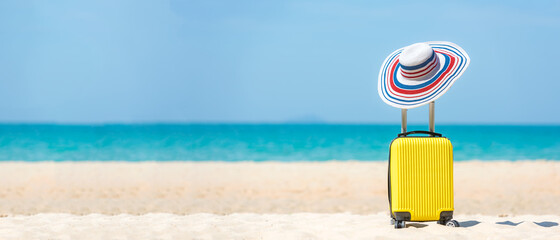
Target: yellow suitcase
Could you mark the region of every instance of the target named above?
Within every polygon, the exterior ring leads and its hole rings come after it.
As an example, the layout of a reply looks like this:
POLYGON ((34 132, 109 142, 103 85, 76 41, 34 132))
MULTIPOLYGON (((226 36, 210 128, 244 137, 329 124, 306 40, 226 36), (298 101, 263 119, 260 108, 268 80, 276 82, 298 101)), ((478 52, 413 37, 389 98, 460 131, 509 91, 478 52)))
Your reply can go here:
POLYGON ((405 228, 405 221, 436 221, 440 224, 454 227, 458 227, 459 223, 452 219, 454 210, 453 187, 453 151, 451 142, 440 134, 433 132, 433 106, 431 106, 430 131, 418 131, 406 132, 406 110, 403 111, 403 133, 393 140, 390 146, 388 181, 389 202, 392 221, 396 228, 405 228), (416 134, 424 134, 428 136, 411 136, 416 134))

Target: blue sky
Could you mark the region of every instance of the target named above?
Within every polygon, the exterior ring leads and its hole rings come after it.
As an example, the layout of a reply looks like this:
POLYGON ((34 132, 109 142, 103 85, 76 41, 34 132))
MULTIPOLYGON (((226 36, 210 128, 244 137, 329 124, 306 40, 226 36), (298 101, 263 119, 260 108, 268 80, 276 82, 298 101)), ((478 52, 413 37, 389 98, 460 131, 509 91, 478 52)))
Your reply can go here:
MULTIPOLYGON (((395 49, 417 42, 440 40, 455 42, 464 48, 472 58, 470 67, 448 92, 436 102, 436 123, 545 124, 560 124, 560 96, 557 92, 560 86, 560 79, 555 73, 559 68, 560 2, 556 1, 432 1, 124 1, 40 1, 2 0, 0 8, 0 122, 114 123, 119 122, 316 122, 343 123, 398 123, 400 111, 385 104, 378 97, 376 88, 378 71, 384 58, 395 49)), ((427 107, 410 110, 410 122, 426 122, 427 107)))

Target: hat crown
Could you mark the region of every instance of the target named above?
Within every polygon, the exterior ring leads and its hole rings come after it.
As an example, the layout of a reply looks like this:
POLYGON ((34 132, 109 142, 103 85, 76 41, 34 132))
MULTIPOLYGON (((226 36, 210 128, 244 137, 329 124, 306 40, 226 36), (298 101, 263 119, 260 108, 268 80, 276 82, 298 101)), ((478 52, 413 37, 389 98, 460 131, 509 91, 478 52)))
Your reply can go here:
POLYGON ((436 73, 439 68, 439 60, 431 46, 426 43, 418 43, 411 45, 404 48, 399 58, 399 62, 401 66, 399 70, 403 78, 409 80, 422 81, 430 78, 436 73))
POLYGON ((404 66, 413 67, 421 64, 427 61, 431 57, 433 53, 433 49, 429 45, 425 43, 417 43, 411 45, 404 48, 400 56, 400 64, 404 66))

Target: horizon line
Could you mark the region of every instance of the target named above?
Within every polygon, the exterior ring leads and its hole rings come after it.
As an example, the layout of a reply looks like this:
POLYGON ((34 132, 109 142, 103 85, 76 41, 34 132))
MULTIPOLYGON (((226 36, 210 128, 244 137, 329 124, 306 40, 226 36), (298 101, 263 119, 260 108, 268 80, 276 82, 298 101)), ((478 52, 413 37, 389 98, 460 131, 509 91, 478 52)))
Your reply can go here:
MULTIPOLYGON (((254 121, 179 121, 156 121, 134 122, 117 121, 113 122, 74 122, 36 121, 23 121, 19 122, 15 121, 0 121, 0 125, 79 125, 85 126, 120 125, 387 125, 396 126, 400 125, 400 122, 333 122, 321 121, 313 122, 271 121, 264 121, 260 122, 254 121)), ((478 122, 474 123, 460 122, 444 122, 435 125, 454 126, 452 125, 475 126, 560 126, 560 123, 510 122, 478 122)), ((408 125, 427 125, 429 122, 409 122, 408 125)))

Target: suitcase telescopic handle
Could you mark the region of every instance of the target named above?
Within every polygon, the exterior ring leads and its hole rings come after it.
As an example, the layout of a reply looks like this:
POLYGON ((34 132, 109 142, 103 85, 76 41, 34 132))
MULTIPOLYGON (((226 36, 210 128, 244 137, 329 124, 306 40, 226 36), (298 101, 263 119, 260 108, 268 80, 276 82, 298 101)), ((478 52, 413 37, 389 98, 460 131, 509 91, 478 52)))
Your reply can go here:
POLYGON ((428 131, 409 131, 411 132, 407 132, 398 134, 398 137, 405 137, 411 134, 427 134, 433 137, 442 137, 442 134, 434 132, 428 131))
MULTIPOLYGON (((433 100, 432 102, 429 103, 429 132, 435 132, 434 113, 435 104, 433 100)), ((401 132, 403 133, 407 133, 407 109, 403 109, 405 108, 401 109, 401 132)))

